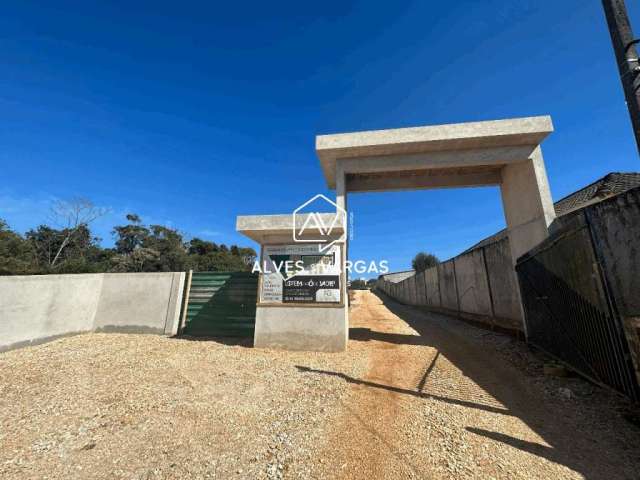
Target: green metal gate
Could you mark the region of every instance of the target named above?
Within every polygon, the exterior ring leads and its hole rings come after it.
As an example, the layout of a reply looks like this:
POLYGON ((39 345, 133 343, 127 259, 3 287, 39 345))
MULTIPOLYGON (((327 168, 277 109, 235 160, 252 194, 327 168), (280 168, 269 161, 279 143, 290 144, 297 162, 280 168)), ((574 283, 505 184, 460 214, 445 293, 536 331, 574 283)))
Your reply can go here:
POLYGON ((253 337, 255 322, 258 276, 248 272, 193 272, 187 289, 186 311, 184 317, 184 334, 195 336, 220 336, 253 337))

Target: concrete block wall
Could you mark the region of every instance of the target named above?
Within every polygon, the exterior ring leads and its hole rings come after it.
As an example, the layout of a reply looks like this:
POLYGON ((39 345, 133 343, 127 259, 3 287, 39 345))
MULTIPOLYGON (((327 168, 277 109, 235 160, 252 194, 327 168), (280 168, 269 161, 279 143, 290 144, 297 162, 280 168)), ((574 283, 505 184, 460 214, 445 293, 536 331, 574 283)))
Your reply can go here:
POLYGON ((596 204, 586 208, 584 212, 591 230, 599 260, 617 309, 622 320, 623 327, 638 380, 640 384, 640 237, 640 188, 635 188, 611 199, 596 204))
POLYGON ((420 272, 416 274, 417 301, 416 304, 422 306, 427 305, 426 287, 425 272, 420 272))
POLYGON ((424 272, 425 278, 426 304, 431 307, 440 308, 441 304, 440 289, 438 277, 438 269, 436 267, 428 269, 424 272))
POLYGON ((502 240, 484 247, 484 253, 486 262, 488 279, 491 288, 494 323, 501 327, 519 330, 523 330, 522 314, 520 303, 519 288, 516 275, 514 270, 508 238, 503 238, 502 240))
POLYGON ((454 260, 450 260, 437 265, 438 277, 438 281, 441 299, 441 307, 451 311, 459 311, 458 294, 455 273, 455 264, 454 260))
POLYGON ((484 254, 482 248, 454 258, 455 268, 455 280, 458 293, 459 311, 466 312, 484 316, 492 316, 491 292, 490 292, 487 274, 484 263, 484 254))
POLYGON ((12 349, 43 342, 63 336, 92 331, 111 331, 164 334, 171 335, 177 333, 185 273, 151 273, 85 274, 0 277, 0 351, 12 349))
POLYGON ((409 303, 412 305, 418 305, 417 287, 416 282, 416 277, 415 275, 413 276, 408 278, 409 290, 409 303))
POLYGON ((492 327, 498 327, 514 331, 524 331, 521 313, 517 279, 512 263, 508 238, 503 238, 495 243, 473 250, 398 282, 390 282, 382 278, 378 280, 377 287, 391 297, 409 305, 423 306, 485 324, 492 327))

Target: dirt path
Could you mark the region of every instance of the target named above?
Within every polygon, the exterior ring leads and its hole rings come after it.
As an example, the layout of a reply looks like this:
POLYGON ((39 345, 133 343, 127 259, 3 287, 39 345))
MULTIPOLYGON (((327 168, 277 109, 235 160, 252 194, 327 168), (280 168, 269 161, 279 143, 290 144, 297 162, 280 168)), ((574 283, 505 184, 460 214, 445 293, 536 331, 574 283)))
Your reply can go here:
POLYGON ((624 456, 615 456, 628 448, 623 435, 616 436, 615 427, 600 424, 586 412, 575 412, 575 405, 560 403, 553 404, 528 383, 522 372, 505 363, 504 358, 463 336, 464 327, 389 301, 386 306, 379 297, 367 291, 358 291, 351 311, 351 348, 368 350, 368 370, 361 379, 342 377, 351 384, 351 391, 343 401, 342 413, 330 427, 331 435, 320 458, 326 459, 318 471, 323 478, 597 478, 637 478, 638 454, 632 464, 625 464, 624 456), (613 442, 619 450, 611 449, 613 442))

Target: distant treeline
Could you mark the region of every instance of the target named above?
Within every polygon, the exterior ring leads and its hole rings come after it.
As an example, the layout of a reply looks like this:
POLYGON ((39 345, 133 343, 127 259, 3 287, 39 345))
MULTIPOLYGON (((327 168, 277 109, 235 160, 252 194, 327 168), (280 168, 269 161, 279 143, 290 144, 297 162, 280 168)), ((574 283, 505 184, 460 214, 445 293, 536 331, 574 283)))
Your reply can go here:
POLYGON ((53 209, 53 218, 63 222, 64 226, 57 228, 47 225, 41 225, 23 235, 11 230, 6 222, 0 219, 0 275, 14 275, 68 273, 139 272, 185 271, 191 269, 198 271, 237 271, 250 270, 257 253, 251 248, 245 248, 234 245, 228 246, 196 238, 186 241, 178 230, 159 225, 144 225, 139 216, 132 214, 126 215, 127 223, 113 227, 115 243, 114 248, 104 248, 100 246, 100 239, 92 235, 89 223, 107 212, 97 209, 87 200, 76 200, 71 202, 59 202, 53 209))

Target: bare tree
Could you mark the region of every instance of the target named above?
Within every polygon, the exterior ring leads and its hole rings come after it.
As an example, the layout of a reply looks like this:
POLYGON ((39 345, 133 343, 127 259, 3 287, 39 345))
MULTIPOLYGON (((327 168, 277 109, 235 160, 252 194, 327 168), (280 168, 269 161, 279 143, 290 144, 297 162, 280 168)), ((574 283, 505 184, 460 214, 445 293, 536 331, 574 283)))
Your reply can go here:
POLYGON ((51 212, 52 222, 58 225, 61 229, 63 233, 63 239, 50 265, 53 267, 56 263, 64 250, 69 244, 81 227, 88 227, 90 223, 107 214, 109 209, 95 206, 90 200, 82 197, 78 197, 68 200, 59 200, 55 202, 51 208, 51 212))

